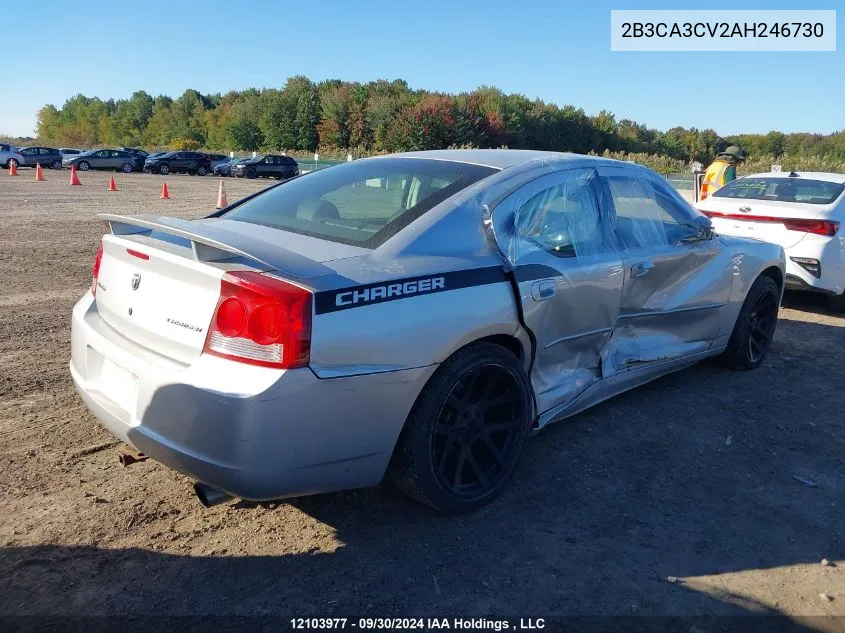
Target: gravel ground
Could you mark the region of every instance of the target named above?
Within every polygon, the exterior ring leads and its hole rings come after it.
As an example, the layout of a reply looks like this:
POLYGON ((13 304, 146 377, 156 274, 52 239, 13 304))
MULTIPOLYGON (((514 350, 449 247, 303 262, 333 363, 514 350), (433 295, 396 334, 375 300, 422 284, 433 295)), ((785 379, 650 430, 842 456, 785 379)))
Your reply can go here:
MULTIPOLYGON (((845 421, 842 416, 845 363, 845 318, 829 314, 813 297, 787 295, 773 349, 760 371, 737 374, 707 362, 619 397, 543 433, 527 447, 515 480, 500 500, 470 516, 443 518, 402 497, 389 486, 269 504, 234 502, 205 511, 191 494, 191 481, 149 460, 124 469, 117 463, 117 445, 88 412, 74 392, 68 373, 70 311, 87 286, 101 226, 96 212, 152 212, 193 218, 214 209, 218 179, 170 175, 170 201, 159 200, 162 176, 117 174, 118 193, 107 192, 109 173, 84 173, 82 187, 70 187, 68 172, 45 171, 47 182, 34 182, 32 170, 22 170, 16 179, 0 173, 0 467, 0 614, 147 614, 199 615, 204 614, 269 614, 328 615, 334 613, 461 615, 729 615, 778 612, 792 617, 845 615, 845 421)), ((225 180, 230 201, 268 185, 268 181, 225 180)), ((821 617, 805 621, 808 629, 841 630, 845 618, 821 617)))

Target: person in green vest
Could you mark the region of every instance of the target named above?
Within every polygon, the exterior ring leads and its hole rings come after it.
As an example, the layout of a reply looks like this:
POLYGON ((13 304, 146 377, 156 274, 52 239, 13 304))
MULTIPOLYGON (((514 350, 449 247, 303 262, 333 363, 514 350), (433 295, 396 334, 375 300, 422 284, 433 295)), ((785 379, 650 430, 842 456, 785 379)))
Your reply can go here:
POLYGON ((717 155, 716 159, 708 167, 701 185, 699 199, 702 200, 729 182, 736 179, 736 166, 740 163, 746 160, 746 152, 740 147, 735 145, 731 145, 717 155))

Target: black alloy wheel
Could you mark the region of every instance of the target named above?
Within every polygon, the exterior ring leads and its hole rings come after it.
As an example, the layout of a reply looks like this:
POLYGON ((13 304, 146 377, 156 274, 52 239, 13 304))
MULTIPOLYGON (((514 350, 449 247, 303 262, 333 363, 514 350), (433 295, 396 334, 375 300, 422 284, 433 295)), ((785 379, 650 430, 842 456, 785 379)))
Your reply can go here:
POLYGON ((525 413, 517 379, 502 365, 489 364, 475 367, 464 375, 455 385, 444 403, 436 422, 431 444, 431 460, 441 486, 455 496, 471 500, 494 489, 510 471, 519 454, 525 421, 525 413))
POLYGON ((769 291, 759 297, 751 314, 749 325, 748 348, 748 358, 753 363, 758 363, 767 352, 773 338, 777 322, 778 306, 778 295, 769 291))

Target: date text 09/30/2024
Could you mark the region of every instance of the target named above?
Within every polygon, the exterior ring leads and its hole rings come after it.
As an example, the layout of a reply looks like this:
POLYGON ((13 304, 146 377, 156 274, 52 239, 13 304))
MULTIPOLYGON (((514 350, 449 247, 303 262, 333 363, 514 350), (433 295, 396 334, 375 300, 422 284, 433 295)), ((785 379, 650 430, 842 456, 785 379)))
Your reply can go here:
POLYGON ((541 618, 520 618, 516 621, 501 620, 481 618, 376 618, 372 617, 360 618, 346 618, 342 617, 322 618, 290 618, 291 627, 295 630, 312 630, 353 629, 367 631, 436 630, 483 631, 536 630, 545 629, 545 620, 541 618))

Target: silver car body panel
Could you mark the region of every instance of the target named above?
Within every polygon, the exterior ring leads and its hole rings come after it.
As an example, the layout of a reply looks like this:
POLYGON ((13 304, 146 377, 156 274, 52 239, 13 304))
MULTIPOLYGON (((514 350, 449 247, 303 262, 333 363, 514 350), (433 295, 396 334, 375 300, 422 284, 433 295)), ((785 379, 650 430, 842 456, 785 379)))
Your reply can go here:
MULTIPOLYGON (((784 272, 782 248, 753 240, 718 237, 645 252, 630 247, 564 258, 524 245, 517 228, 519 203, 547 184, 573 173, 616 173, 660 184, 660 178, 644 168, 607 159, 543 152, 496 150, 445 151, 399 154, 405 158, 467 162, 501 169, 429 210, 376 249, 349 246, 222 217, 191 221, 145 216, 105 216, 113 232, 104 239, 112 273, 104 282, 119 290, 85 294, 73 311, 71 372, 79 392, 96 416, 117 436, 172 467, 237 497, 265 499, 371 485, 383 476, 402 426, 419 394, 439 364, 468 343, 493 336, 519 351, 534 388, 536 427, 567 417, 611 396, 724 350, 750 285, 766 270, 784 272), (249 366, 198 352, 212 311, 211 295, 198 294, 193 307, 174 303, 175 319, 197 323, 199 332, 172 333, 167 340, 130 329, 117 316, 135 296, 129 285, 133 260, 120 258, 119 251, 135 246, 158 249, 166 261, 158 272, 170 275, 179 261, 185 261, 185 275, 211 287, 227 270, 248 268, 266 271, 314 292, 310 366, 288 371, 249 366), (116 370, 132 397, 108 396, 116 370), (646 276, 633 274, 645 259, 653 265, 646 276), (182 345, 182 355, 170 354, 170 345, 182 345)), ((189 289, 152 278, 153 290, 177 298, 189 289)))

